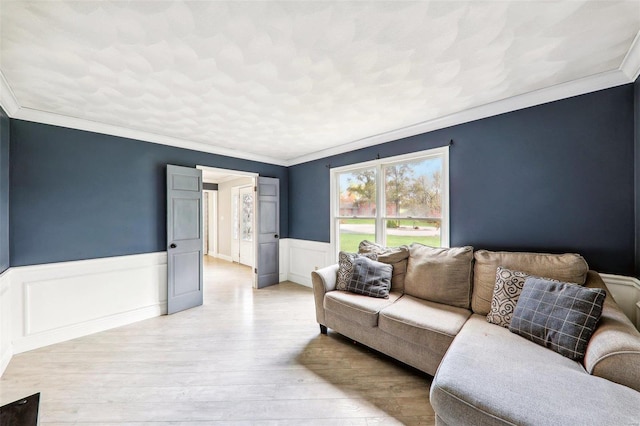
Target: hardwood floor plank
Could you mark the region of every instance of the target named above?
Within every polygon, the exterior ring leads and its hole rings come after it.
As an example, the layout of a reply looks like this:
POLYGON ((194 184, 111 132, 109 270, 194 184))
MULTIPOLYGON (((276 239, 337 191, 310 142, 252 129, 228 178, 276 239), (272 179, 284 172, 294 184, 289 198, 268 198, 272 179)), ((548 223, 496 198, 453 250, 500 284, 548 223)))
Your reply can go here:
POLYGON ((36 392, 41 392, 40 425, 177 425, 184 426, 213 425, 365 425, 434 424, 434 412, 428 401, 431 377, 401 364, 335 333, 320 336, 315 319, 313 298, 311 289, 287 282, 261 290, 251 288, 251 272, 249 268, 206 257, 205 302, 203 306, 169 316, 158 317, 14 356, 0 382, 0 405, 36 392))

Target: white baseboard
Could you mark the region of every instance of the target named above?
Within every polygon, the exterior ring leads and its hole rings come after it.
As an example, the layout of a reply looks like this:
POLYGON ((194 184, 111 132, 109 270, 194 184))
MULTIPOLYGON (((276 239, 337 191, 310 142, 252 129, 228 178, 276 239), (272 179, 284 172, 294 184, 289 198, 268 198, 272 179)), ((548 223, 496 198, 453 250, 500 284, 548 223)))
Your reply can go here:
POLYGON ((116 327, 160 315, 166 311, 166 273, 167 259, 166 252, 144 254, 11 268, 12 350, 14 354, 116 327))
POLYGON ((640 280, 633 277, 607 274, 600 274, 617 304, 636 326, 640 331, 640 314, 638 311, 637 305, 640 301, 640 280))
POLYGON ((233 262, 233 260, 231 256, 226 255, 218 253, 209 253, 210 256, 224 260, 229 262, 233 262))
POLYGON ((280 250, 281 255, 284 259, 280 264, 286 268, 287 280, 312 288, 311 275, 311 271, 330 265, 333 261, 331 254, 331 246, 329 243, 294 239, 286 239, 286 244, 280 250))
POLYGON ((12 324, 11 288, 10 281, 11 269, 10 269, 0 274, 0 376, 2 375, 9 363, 13 354, 12 340, 11 336, 12 324))

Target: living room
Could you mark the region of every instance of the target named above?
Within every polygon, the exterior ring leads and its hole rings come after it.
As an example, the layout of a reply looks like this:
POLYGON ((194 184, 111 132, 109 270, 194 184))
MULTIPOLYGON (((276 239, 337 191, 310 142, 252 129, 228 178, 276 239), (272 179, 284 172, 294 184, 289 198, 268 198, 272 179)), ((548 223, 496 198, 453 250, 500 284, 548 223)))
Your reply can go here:
POLYGON ((481 249, 582 254, 591 269, 600 272, 620 307, 635 325, 640 318, 640 214, 640 79, 640 15, 638 2, 573 2, 565 6, 523 2, 532 8, 518 9, 516 3, 470 5, 467 1, 452 5, 417 2, 405 7, 324 3, 288 6, 266 15, 270 2, 250 13, 226 4, 212 15, 231 16, 225 31, 236 35, 248 63, 261 56, 249 43, 260 35, 247 36, 247 19, 266 14, 265 23, 289 18, 289 39, 274 39, 280 47, 300 43, 300 55, 271 58, 280 73, 298 58, 318 87, 291 84, 293 107, 285 102, 268 109, 281 89, 268 71, 228 78, 233 71, 249 72, 231 56, 223 56, 231 70, 211 74, 235 91, 216 94, 227 101, 199 110, 197 77, 174 63, 194 63, 162 40, 167 34, 153 25, 176 26, 173 41, 188 40, 182 2, 134 8, 60 3, 57 11, 40 2, 0 2, 1 24, 0 139, 0 371, 5 372, 14 357, 38 348, 163 315, 166 303, 166 165, 205 166, 256 173, 280 179, 280 279, 311 287, 311 271, 336 263, 336 234, 332 232, 331 169, 449 146, 449 245, 481 249), (136 70, 144 83, 146 68, 123 57, 129 46, 163 47, 178 73, 191 76, 194 89, 178 78, 137 88, 123 79, 136 70), (439 46, 441 72, 400 50, 422 52, 425 21, 444 34, 449 25, 458 29, 446 46, 459 54, 490 46, 477 57, 447 57, 439 46), (390 56, 367 69, 366 55, 350 63, 350 55, 366 47, 370 55, 390 56), (245 81, 262 82, 263 77, 274 84, 266 94, 245 81), (191 122, 196 109, 219 119, 191 122), (250 129, 250 121, 259 122, 255 104, 269 120, 250 129), (225 129, 223 123, 243 113, 247 119, 225 129), (366 36, 363 42, 346 29, 349 22, 366 36), (240 103, 243 88, 258 93, 240 103), (328 102, 323 96, 331 84, 337 88, 328 102), (109 24, 120 23, 122 34, 111 33, 109 24), (412 72, 395 68, 398 64, 417 67, 412 72), (329 32, 328 47, 316 41, 329 32), (544 45, 545 34, 559 38, 544 45), (180 100, 166 87, 186 96, 180 100), (485 19, 491 32, 481 31, 485 19), (151 105, 140 109, 140 98, 151 105), (290 121, 278 114, 290 111, 290 121), (224 107, 236 112, 225 116, 224 107))

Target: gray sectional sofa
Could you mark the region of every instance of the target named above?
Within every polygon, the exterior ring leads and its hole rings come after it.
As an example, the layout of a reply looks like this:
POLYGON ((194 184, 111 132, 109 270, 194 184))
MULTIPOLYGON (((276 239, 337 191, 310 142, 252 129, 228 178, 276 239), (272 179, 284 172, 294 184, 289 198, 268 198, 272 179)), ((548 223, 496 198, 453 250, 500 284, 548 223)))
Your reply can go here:
POLYGON ((640 334, 617 306, 611 295, 607 294, 599 321, 581 361, 575 361, 517 335, 508 329, 487 321, 499 266, 538 276, 584 285, 589 288, 606 288, 598 272, 589 271, 583 257, 574 254, 552 255, 548 254, 476 251, 469 247, 450 249, 424 249, 418 245, 389 249, 363 242, 361 252, 377 252, 378 260, 394 265, 389 298, 375 298, 336 289, 338 264, 312 272, 312 278, 317 320, 323 333, 330 329, 434 376, 430 393, 430 401, 435 411, 437 425, 640 425, 640 334))

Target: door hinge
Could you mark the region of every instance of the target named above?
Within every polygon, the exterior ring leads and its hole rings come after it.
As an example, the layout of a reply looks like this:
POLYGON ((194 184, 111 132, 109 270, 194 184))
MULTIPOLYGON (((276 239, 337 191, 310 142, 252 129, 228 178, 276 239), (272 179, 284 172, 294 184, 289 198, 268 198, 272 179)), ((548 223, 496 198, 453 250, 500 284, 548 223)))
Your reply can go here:
POLYGON ((257 186, 254 186, 254 192, 257 192, 257 186))
POLYGON ((254 273, 257 274, 258 272, 257 268, 254 268, 254 273))

